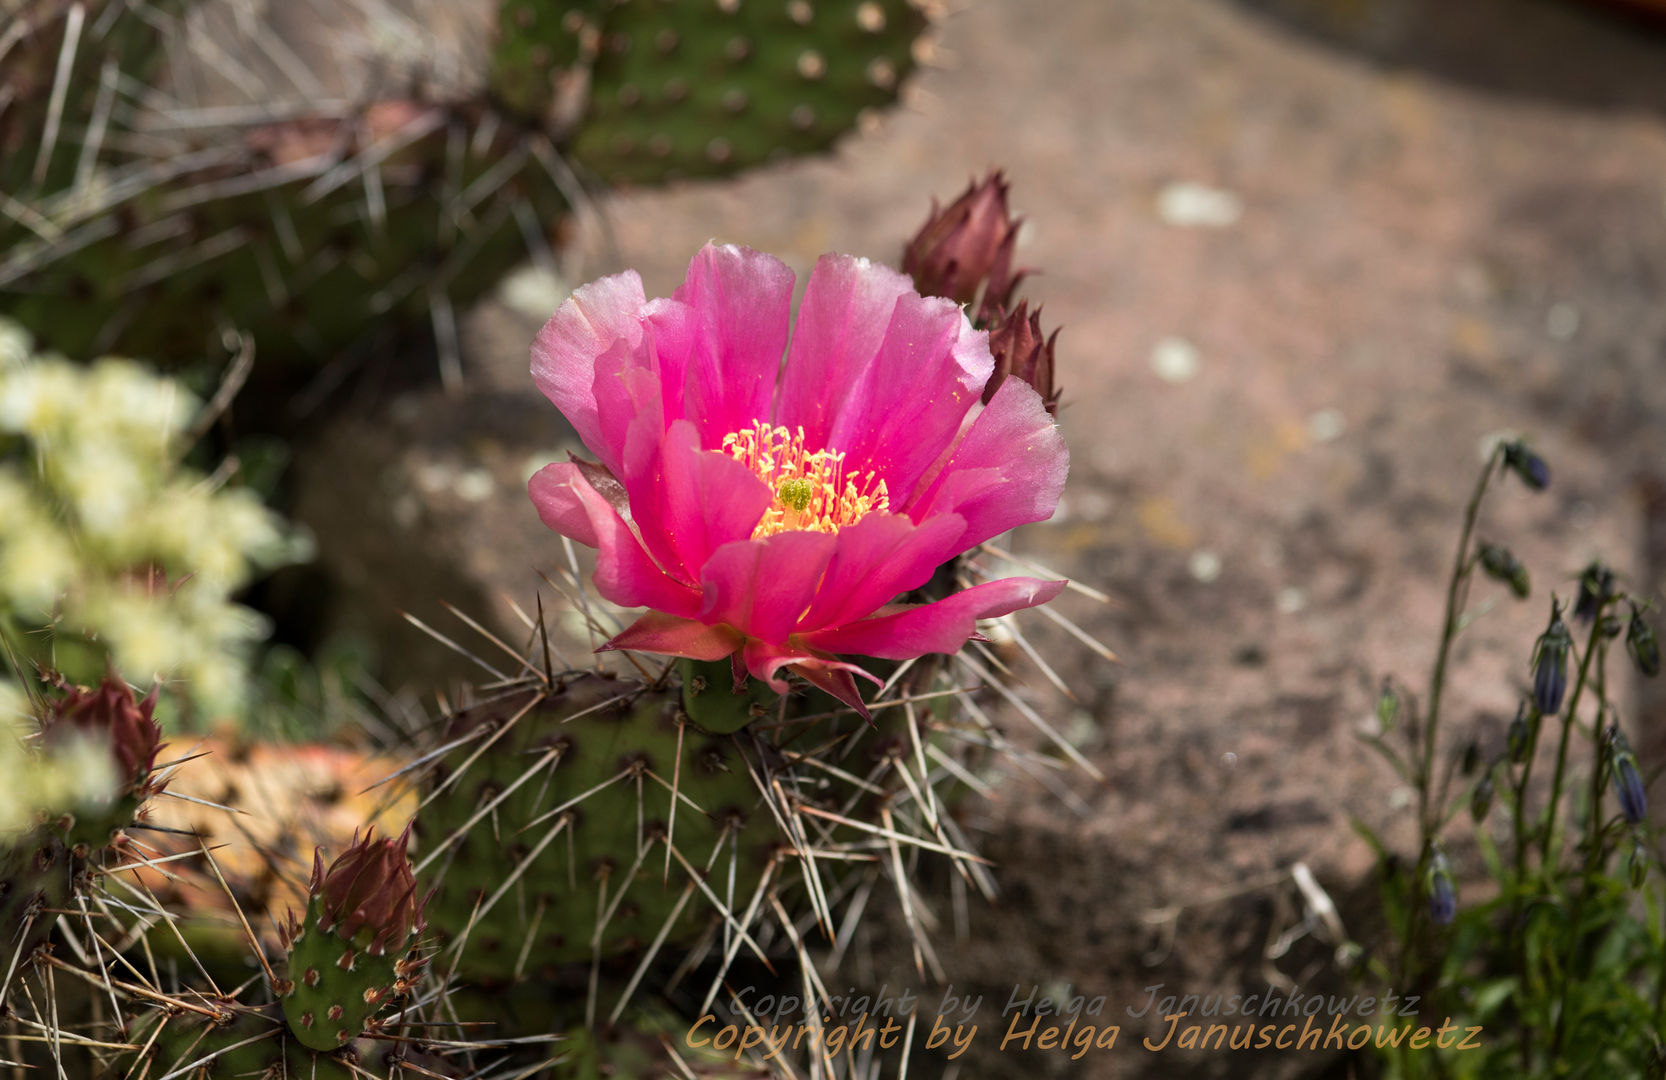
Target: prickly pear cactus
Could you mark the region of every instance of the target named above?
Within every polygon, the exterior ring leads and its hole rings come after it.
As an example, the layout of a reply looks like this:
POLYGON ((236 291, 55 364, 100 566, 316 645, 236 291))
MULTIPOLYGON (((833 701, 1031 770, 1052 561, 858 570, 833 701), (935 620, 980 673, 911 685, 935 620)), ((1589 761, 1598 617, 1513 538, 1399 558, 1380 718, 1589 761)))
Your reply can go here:
POLYGON ((608 183, 648 183, 670 178, 726 175, 763 162, 827 149, 840 136, 854 129, 864 113, 894 103, 902 81, 915 67, 915 46, 929 21, 919 6, 906 0, 644 0, 616 5, 600 20, 585 23, 599 35, 587 113, 570 146, 573 156, 608 183))
POLYGON ((16 227, 9 252, 0 230, 0 308, 72 357, 87 357, 113 348, 166 363, 186 363, 219 353, 221 331, 234 328, 251 334, 265 363, 325 357, 368 336, 378 321, 432 321, 449 336, 458 311, 547 242, 544 230, 564 217, 568 203, 537 154, 543 148, 476 116, 410 101, 384 101, 348 117, 281 121, 244 129, 231 142, 197 154, 201 168, 176 171, 166 183, 114 185, 100 202, 65 195, 41 202, 36 210, 55 235, 27 235, 16 227))
POLYGON ((276 986, 289 1027, 297 1039, 312 1050, 337 1050, 374 1027, 374 1016, 393 1000, 408 993, 421 964, 412 947, 423 926, 420 896, 406 855, 409 831, 395 839, 376 839, 370 835, 355 843, 325 870, 320 852, 315 854, 308 909, 303 917, 292 917, 287 933, 289 975, 276 986))
POLYGON ((164 55, 158 46, 165 30, 191 0, 148 0, 142 5, 105 0, 0 0, 0 192, 12 197, 33 191, 52 191, 87 182, 101 142, 120 122, 120 112, 114 108, 118 79, 149 83, 164 55))
POLYGON ((459 973, 470 981, 496 981, 552 972, 561 965, 686 943, 710 922, 714 903, 745 907, 779 837, 745 759, 729 736, 704 732, 687 719, 676 687, 655 687, 591 672, 562 675, 553 685, 510 693, 460 713, 451 722, 444 741, 457 744, 434 772, 432 792, 417 821, 437 887, 429 909, 434 930, 458 943, 459 973))
POLYGON ((161 733, 153 719, 154 695, 139 702, 126 684, 110 675, 96 691, 64 686, 62 696, 47 706, 40 725, 40 740, 50 749, 78 739, 107 749, 116 785, 105 802, 43 811, 40 825, 15 835, 0 835, 0 925, 8 928, 0 961, 0 1003, 24 961, 48 938, 57 913, 71 908, 77 892, 86 894, 107 850, 126 847, 125 832, 140 815, 147 800, 165 786, 153 775, 161 733))
POLYGON ((193 1080, 220 1080, 235 1077, 304 1077, 319 1080, 353 1080, 390 1075, 383 1061, 390 1047, 361 1040, 358 1044, 332 1047, 328 1053, 309 1048, 293 1037, 277 1005, 251 1006, 230 998, 211 998, 189 1001, 190 1010, 158 1011, 143 1015, 130 1040, 141 1049, 120 1060, 116 1074, 189 1077, 193 1080))
POLYGON ((117 101, 114 87, 147 85, 167 51, 200 47, 179 16, 194 0, 152 0, 142 5, 35 0, 22 4, 20 43, 0 48, 0 189, 15 201, 0 219, 0 308, 61 352, 81 360, 111 350, 174 366, 217 355, 228 329, 250 334, 264 363, 319 362, 368 341, 370 327, 432 325, 447 371, 455 370, 457 315, 529 257, 549 262, 558 225, 584 194, 570 161, 608 185, 728 174, 764 161, 826 149, 868 110, 893 103, 927 19, 907 0, 502 0, 484 91, 438 90, 417 77, 391 97, 352 105, 303 99, 278 109, 260 99, 231 110, 160 109, 148 98, 117 101))

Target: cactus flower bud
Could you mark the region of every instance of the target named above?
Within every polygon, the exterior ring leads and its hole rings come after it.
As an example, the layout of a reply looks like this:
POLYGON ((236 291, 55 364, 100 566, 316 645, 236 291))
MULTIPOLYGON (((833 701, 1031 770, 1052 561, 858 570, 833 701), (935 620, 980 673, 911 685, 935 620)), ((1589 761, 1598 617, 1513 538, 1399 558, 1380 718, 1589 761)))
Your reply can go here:
POLYGON ((1553 603, 1553 612, 1549 625, 1536 643, 1533 667, 1534 679, 1534 701, 1540 713, 1546 717, 1558 714, 1566 689, 1567 657, 1573 641, 1560 615, 1560 604, 1553 603))
POLYGON ((160 729, 154 719, 155 691, 140 700, 121 678, 109 673, 94 691, 64 685, 65 696, 50 705, 42 721, 42 741, 50 747, 76 738, 107 745, 115 784, 108 801, 79 807, 75 813, 62 819, 58 832, 65 845, 80 858, 121 841, 123 830, 132 824, 144 802, 167 786, 153 776, 155 760, 161 746, 160 729))
POLYGON ((1640 673, 1649 678, 1658 676, 1661 669, 1661 653, 1656 631, 1644 617, 1636 605, 1632 604, 1630 617, 1626 633, 1627 649, 1640 673))
POLYGON ((1450 866, 1444 854, 1437 848, 1432 852, 1425 885, 1431 918, 1438 925, 1448 925, 1455 919, 1457 908, 1457 897, 1450 866))
POLYGON ((291 914, 286 932, 289 960, 288 976, 277 989, 290 1029, 300 1042, 316 1050, 331 1050, 365 1033, 384 1004, 407 989, 420 962, 408 955, 414 938, 424 929, 422 902, 407 854, 410 828, 395 839, 375 839, 373 829, 325 868, 321 852, 316 852, 305 920, 291 914))
POLYGON ((1041 395, 1045 408, 1050 415, 1056 415, 1059 395, 1053 384, 1054 366, 1054 347, 1058 332, 1043 337, 1038 310, 1029 313, 1026 301, 1020 301, 1018 307, 990 328, 989 345, 996 365, 984 389, 982 399, 987 405, 1004 379, 1011 375, 1030 385, 1041 395))
POLYGON ((1530 580, 1527 569, 1507 548, 1484 542, 1479 545, 1478 556, 1480 564, 1489 577, 1509 585, 1514 595, 1519 599, 1526 599, 1530 592, 1530 580))
POLYGON ((1611 776, 1614 792, 1623 814, 1628 824, 1637 825, 1644 820, 1647 810, 1646 794, 1637 766, 1636 759, 1624 735, 1617 725, 1610 725, 1606 731, 1609 748, 1611 776))
POLYGON ((1583 623, 1589 623, 1601 610, 1613 596, 1615 579, 1612 571, 1601 563, 1593 561, 1584 570, 1581 575, 1578 595, 1574 610, 1574 618, 1583 623))
POLYGON ((407 851, 409 829, 396 839, 373 839, 373 831, 362 841, 358 840, 324 872, 321 853, 316 851, 310 893, 323 901, 317 929, 348 939, 356 939, 367 929, 371 935, 365 947, 374 955, 386 954, 390 946, 402 946, 421 927, 421 907, 407 851))
POLYGON ((902 270, 913 278, 921 295, 946 297, 966 306, 978 300, 980 285, 984 288, 978 319, 984 324, 1005 307, 1021 275, 1014 276, 1011 266, 1019 222, 1011 217, 1007 202, 1008 185, 999 171, 993 171, 981 181, 974 181, 958 199, 940 211, 935 201, 927 222, 905 248, 902 270))
POLYGON ((1550 469, 1544 459, 1529 449, 1522 440, 1518 439, 1506 444, 1504 451, 1504 466, 1516 473, 1523 483, 1535 491, 1546 490, 1550 481, 1550 469))
POLYGON ((136 699, 131 688, 114 675, 107 675, 95 691, 68 686, 67 695, 50 706, 43 725, 44 737, 49 745, 72 735, 108 740, 120 788, 118 795, 152 794, 159 785, 150 785, 149 777, 161 745, 159 728, 154 719, 156 696, 154 690, 142 700, 136 699))

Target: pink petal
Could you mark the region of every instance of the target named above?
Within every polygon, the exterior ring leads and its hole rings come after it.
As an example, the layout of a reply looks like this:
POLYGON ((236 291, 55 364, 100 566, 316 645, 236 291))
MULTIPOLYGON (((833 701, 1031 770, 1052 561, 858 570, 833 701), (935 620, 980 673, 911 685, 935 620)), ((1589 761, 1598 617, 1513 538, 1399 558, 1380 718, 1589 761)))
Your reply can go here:
POLYGON ((912 292, 911 280, 892 269, 850 256, 826 255, 819 260, 809 279, 800 307, 775 404, 776 422, 791 429, 803 426, 809 447, 824 448, 843 399, 844 388, 853 385, 878 351, 899 298, 912 292))
POLYGON ((1049 601, 1067 584, 1063 581, 1046 581, 1030 578, 1010 578, 983 583, 940 601, 803 635, 803 640, 815 649, 833 653, 850 653, 889 659, 908 659, 932 652, 953 654, 975 633, 977 619, 994 617, 1049 601))
POLYGON ((610 466, 615 456, 604 440, 593 389, 598 359, 615 348, 634 353, 642 337, 639 314, 646 300, 641 280, 636 271, 628 271, 581 286, 565 301, 537 335, 531 350, 531 372, 537 385, 560 410, 589 449, 610 466))
POLYGON ((650 610, 623 631, 598 649, 602 651, 627 649, 710 661, 721 659, 737 652, 743 642, 741 635, 730 627, 707 624, 650 610))
POLYGON ((777 675, 780 668, 785 667, 856 710, 866 719, 870 714, 856 686, 853 675, 858 675, 878 685, 883 682, 856 665, 789 646, 779 646, 760 641, 748 640, 741 654, 747 669, 753 676, 765 681, 778 693, 788 693, 789 685, 777 675))
POLYGON ((777 377, 788 338, 794 274, 781 260, 745 247, 707 245, 692 259, 687 278, 673 296, 693 312, 698 330, 685 386, 674 386, 667 377, 666 396, 682 393, 685 403, 684 415, 700 424, 704 448, 718 450, 725 435, 770 418, 777 377))
POLYGON ((624 607, 646 606, 679 615, 692 616, 700 606, 699 592, 672 579, 652 560, 616 510, 583 476, 578 465, 569 462, 547 465, 529 480, 529 493, 543 521, 554 531, 599 550, 594 581, 601 596, 624 607))
POLYGON ((751 470, 725 453, 700 449, 700 434, 689 420, 676 420, 654 448, 652 458, 641 475, 632 476, 631 501, 634 519, 644 538, 663 537, 666 551, 655 549, 662 561, 673 559, 690 581, 697 581, 713 551, 724 544, 747 539, 774 498, 769 489, 751 470))
POLYGON ((1044 520, 1053 514, 1068 473, 1068 454, 1063 438, 1034 389, 1016 378, 1004 380, 988 405, 979 413, 945 465, 907 512, 917 521, 939 514, 954 513, 966 519, 966 528, 956 547, 961 551, 1023 523, 1044 520))
POLYGON ((906 505, 922 475, 949 451, 969 409, 978 401, 993 366, 986 333, 972 329, 961 309, 948 300, 907 294, 896 303, 878 351, 856 382, 845 391, 843 404, 828 435, 828 446, 845 452, 851 470, 871 470, 885 481, 893 508, 906 505))
POLYGON ((704 564, 701 576, 702 603, 698 617, 704 621, 727 623, 750 637, 777 644, 786 641, 815 597, 836 542, 835 535, 814 532, 794 531, 779 533, 764 539, 735 542, 718 547, 704 564))
POLYGON ((905 515, 872 514, 838 532, 835 548, 815 600, 799 624, 800 632, 844 624, 868 616, 901 594, 927 583, 939 565, 962 550, 955 546, 966 525, 958 515, 940 515, 917 525, 905 515))

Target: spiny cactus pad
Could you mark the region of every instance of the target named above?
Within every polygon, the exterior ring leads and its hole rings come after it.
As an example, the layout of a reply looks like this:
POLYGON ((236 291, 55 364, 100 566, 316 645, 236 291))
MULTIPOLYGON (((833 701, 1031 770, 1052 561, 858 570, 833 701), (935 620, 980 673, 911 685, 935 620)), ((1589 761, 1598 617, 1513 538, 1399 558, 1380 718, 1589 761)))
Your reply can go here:
POLYGON ((332 1047, 329 1053, 313 1051, 292 1038, 276 1005, 253 1007, 228 999, 191 1000, 192 1009, 174 1014, 160 1010, 143 1015, 129 1040, 142 1049, 120 1062, 113 1075, 187 1076, 195 1080, 219 1080, 234 1077, 303 1077, 318 1080, 340 1080, 387 1075, 373 1059, 379 1056, 370 1043, 357 1047, 332 1047))
POLYGON ((251 332, 264 362, 330 357, 392 316, 454 325, 457 310, 480 296, 535 247, 548 245, 543 231, 561 219, 568 205, 549 169, 555 151, 481 118, 407 101, 384 101, 351 115, 275 122, 241 130, 233 140, 181 158, 202 163, 193 169, 170 168, 153 178, 136 166, 109 176, 98 199, 70 192, 41 201, 33 210, 51 228, 47 235, 0 223, 0 309, 71 357, 84 358, 118 345, 122 351, 163 363, 185 363, 216 354, 220 330, 251 332))
POLYGON ((566 675, 552 687, 514 693, 462 712, 451 721, 447 741, 459 741, 434 774, 434 793, 417 818, 425 853, 439 882, 427 912, 437 933, 467 940, 460 949, 469 979, 505 979, 641 949, 657 939, 683 943, 709 922, 713 907, 707 888, 727 906, 745 906, 779 836, 760 801, 756 784, 732 737, 704 733, 685 719, 677 687, 655 688, 594 673, 566 675))
POLYGON ((410 947, 422 926, 421 903, 406 854, 408 833, 395 840, 370 837, 349 847, 325 872, 321 853, 315 856, 309 903, 304 919, 292 920, 289 932, 289 975, 278 988, 286 1018, 295 1037, 313 1050, 332 1050, 366 1033, 375 1015, 394 998, 407 992, 421 963, 410 947))
POLYGON ((649 183, 669 178, 725 175, 776 158, 823 150, 856 126, 863 113, 895 102, 901 82, 915 68, 914 45, 928 24, 925 14, 908 0, 618 0, 603 18, 586 117, 570 146, 572 155, 608 183, 649 183))

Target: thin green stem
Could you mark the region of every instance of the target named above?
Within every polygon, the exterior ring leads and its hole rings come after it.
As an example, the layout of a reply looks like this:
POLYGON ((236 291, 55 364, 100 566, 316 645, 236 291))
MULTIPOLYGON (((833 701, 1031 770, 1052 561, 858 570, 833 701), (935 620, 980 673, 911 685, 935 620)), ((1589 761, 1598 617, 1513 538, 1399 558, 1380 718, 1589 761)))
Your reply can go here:
POLYGON ((1592 627, 1579 663, 1577 679, 1562 719, 1563 724, 1550 794, 1540 841, 1540 872, 1545 872, 1561 862, 1560 832, 1557 828, 1557 812, 1564 782, 1571 735, 1581 697, 1587 681, 1593 657, 1596 653, 1601 631, 1601 618, 1592 619, 1592 627), (1554 862, 1550 854, 1553 840, 1557 848, 1554 862))
POLYGON ((1515 854, 1514 879, 1511 885, 1510 918, 1507 924, 1513 945, 1519 943, 1519 924, 1523 886, 1526 879, 1526 862, 1532 842, 1526 831, 1526 815, 1527 795, 1542 727, 1543 716, 1534 705, 1528 713, 1529 732, 1520 777, 1515 787, 1512 811, 1512 825, 1515 854))
POLYGON ((1588 651, 1594 648, 1597 653, 1595 673, 1595 692, 1597 696, 1597 715, 1593 739, 1594 751, 1589 797, 1587 842, 1580 883, 1572 905, 1569 924, 1569 938, 1562 968, 1559 990, 1560 1005, 1550 1047, 1550 1060, 1557 1060, 1565 1038, 1568 1012, 1568 990, 1573 980, 1573 968, 1581 953, 1580 925, 1586 899, 1590 893, 1604 854, 1602 800, 1602 784, 1608 760, 1602 726, 1606 705, 1606 681, 1607 639, 1598 637, 1603 614, 1600 610, 1593 621, 1593 635, 1588 651))
POLYGON ((1502 455, 1501 445, 1490 455, 1467 505, 1447 594, 1442 636, 1431 678, 1421 757, 1418 762, 1419 822, 1425 850, 1438 826, 1438 812, 1432 808, 1431 789, 1432 768, 1436 750, 1440 708, 1452 644, 1457 635, 1460 614, 1473 564, 1470 554, 1470 547, 1479 511, 1486 489, 1502 455))

